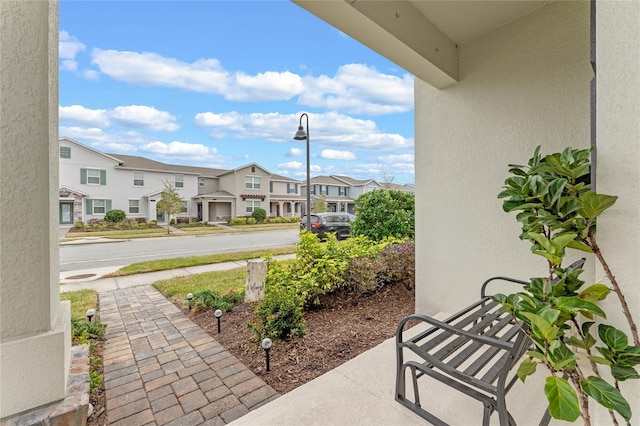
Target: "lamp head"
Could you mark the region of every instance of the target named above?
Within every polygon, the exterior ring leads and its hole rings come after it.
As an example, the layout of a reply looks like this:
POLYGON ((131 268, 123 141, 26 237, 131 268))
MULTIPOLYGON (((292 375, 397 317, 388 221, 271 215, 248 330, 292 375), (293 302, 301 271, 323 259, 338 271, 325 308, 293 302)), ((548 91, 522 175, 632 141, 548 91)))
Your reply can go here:
POLYGON ((296 140, 306 140, 308 136, 304 129, 302 125, 299 125, 298 129, 293 139, 296 140))
POLYGON ((217 309, 214 314, 216 318, 220 318, 222 315, 222 310, 218 309, 217 309))
POLYGON ((263 339, 261 344, 263 349, 265 350, 269 350, 272 346, 273 343, 271 339, 270 338, 267 338, 263 339))
POLYGON ((188 293, 186 297, 190 302, 193 298, 193 294, 192 293, 188 293))

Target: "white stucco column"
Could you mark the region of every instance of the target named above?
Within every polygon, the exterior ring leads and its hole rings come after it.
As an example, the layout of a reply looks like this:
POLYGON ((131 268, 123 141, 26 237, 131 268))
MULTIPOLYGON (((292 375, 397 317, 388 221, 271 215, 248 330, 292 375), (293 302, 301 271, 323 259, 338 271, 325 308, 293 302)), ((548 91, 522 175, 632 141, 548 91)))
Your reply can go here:
POLYGON ((69 364, 70 344, 70 307, 68 303, 61 304, 59 297, 58 199, 58 5, 56 0, 44 1, 0 1, 0 169, 0 296, 0 419, 64 398, 69 364))

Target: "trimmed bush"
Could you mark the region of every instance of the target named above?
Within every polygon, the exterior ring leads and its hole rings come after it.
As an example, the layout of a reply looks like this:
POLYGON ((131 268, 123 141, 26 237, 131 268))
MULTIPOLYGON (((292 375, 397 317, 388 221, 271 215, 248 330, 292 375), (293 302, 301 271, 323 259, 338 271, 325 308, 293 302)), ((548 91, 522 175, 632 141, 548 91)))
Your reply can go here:
POLYGON ((126 218, 126 214, 123 210, 115 209, 116 210, 111 210, 106 213, 104 217, 104 221, 109 222, 118 223, 122 221, 126 218))
POLYGON ((254 331, 256 339, 260 340, 266 337, 273 339, 284 339, 290 337, 302 337, 305 333, 305 329, 303 313, 302 300, 293 290, 281 287, 276 287, 267 292, 264 299, 256 309, 252 321, 248 323, 248 327, 254 331))
POLYGON ((240 303, 243 299, 243 295, 238 293, 231 293, 223 295, 211 290, 203 290, 193 294, 192 306, 198 309, 209 308, 220 309, 226 312, 231 312, 235 304, 240 303))
POLYGON ((74 228, 84 228, 84 223, 81 221, 76 221, 74 224, 74 228))
POLYGON ((251 217, 257 221, 255 222, 261 223, 264 221, 267 215, 265 210, 261 208, 257 208, 252 212, 251 217))
POLYGON ((364 236, 377 241, 390 237, 414 239, 415 233, 415 194, 394 190, 376 190, 360 195, 356 200, 356 218, 351 224, 351 236, 364 236))

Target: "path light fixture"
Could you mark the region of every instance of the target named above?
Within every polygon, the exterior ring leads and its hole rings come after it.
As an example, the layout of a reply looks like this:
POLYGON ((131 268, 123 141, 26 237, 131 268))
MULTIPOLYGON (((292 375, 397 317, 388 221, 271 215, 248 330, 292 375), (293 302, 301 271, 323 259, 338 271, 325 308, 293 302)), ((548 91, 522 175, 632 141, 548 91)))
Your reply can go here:
POLYGON ((219 334, 221 331, 221 318, 222 314, 223 314, 221 309, 217 309, 214 314, 217 320, 217 328, 219 334))
POLYGON ((188 293, 186 297, 187 297, 188 303, 188 310, 191 311, 192 305, 193 294, 192 293, 188 293))
POLYGON ((86 316, 88 320, 88 322, 91 322, 92 320, 92 318, 95 314, 95 310, 93 309, 88 309, 86 312, 86 316))
POLYGON ((307 113, 303 113, 300 117, 298 129, 293 139, 296 140, 306 140, 306 230, 311 233, 311 215, 310 217, 311 209, 310 184, 310 152, 309 129, 309 118, 307 113), (302 125, 302 117, 306 117, 306 132, 302 125))
POLYGON ((270 370, 270 350, 272 346, 273 342, 270 338, 264 338, 262 341, 261 345, 264 350, 265 350, 266 366, 266 371, 269 372, 270 370))

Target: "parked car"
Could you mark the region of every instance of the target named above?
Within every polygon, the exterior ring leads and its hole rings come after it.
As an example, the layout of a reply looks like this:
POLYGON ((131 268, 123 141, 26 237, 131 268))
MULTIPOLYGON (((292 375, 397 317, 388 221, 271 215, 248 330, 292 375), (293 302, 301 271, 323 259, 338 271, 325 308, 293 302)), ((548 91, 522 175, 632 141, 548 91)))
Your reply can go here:
MULTIPOLYGON (((318 238, 325 239, 328 233, 335 233, 338 240, 347 239, 350 235, 350 223, 356 218, 352 214, 340 212, 311 213, 311 232, 317 234, 318 238)), ((300 222, 300 231, 305 230, 307 222, 307 217, 303 216, 300 222)))

